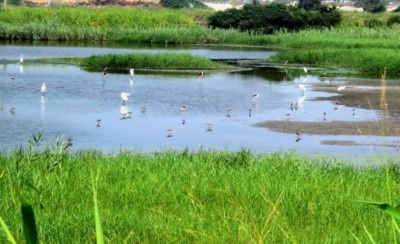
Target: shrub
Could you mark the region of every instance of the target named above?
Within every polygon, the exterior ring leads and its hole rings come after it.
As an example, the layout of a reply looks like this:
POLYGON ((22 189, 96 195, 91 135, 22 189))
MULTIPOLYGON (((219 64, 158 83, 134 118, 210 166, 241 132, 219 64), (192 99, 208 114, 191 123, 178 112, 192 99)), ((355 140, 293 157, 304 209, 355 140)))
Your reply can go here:
POLYGON ((400 15, 393 15, 389 17, 386 23, 386 25, 390 27, 395 24, 400 24, 400 15))
POLYGON ((375 19, 368 19, 364 21, 364 26, 371 28, 375 28, 384 26, 384 24, 381 20, 375 19))
POLYGON ((225 11, 221 11, 209 17, 208 22, 210 28, 220 28, 225 29, 234 28, 244 32, 251 32, 259 34, 271 34, 282 30, 295 31, 307 27, 327 27, 334 26, 340 23, 341 16, 336 7, 324 6, 319 7, 318 10, 310 11, 305 12, 299 8, 288 6, 282 4, 254 5, 246 4, 241 10, 231 9, 225 11))

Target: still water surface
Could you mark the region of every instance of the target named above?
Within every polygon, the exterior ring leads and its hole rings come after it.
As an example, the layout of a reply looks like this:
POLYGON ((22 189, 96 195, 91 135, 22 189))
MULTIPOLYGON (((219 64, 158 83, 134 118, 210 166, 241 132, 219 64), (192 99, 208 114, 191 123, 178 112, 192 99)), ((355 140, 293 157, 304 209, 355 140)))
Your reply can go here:
MULTIPOLYGON (((181 149, 188 148, 194 150, 205 148, 237 150, 244 147, 259 153, 294 150, 307 154, 336 154, 362 156, 373 154, 396 154, 397 150, 393 148, 375 146, 379 143, 399 143, 399 137, 308 135, 303 135, 301 141, 296 142, 296 135, 272 132, 267 129, 254 127, 255 123, 270 120, 322 121, 321 111, 334 107, 334 102, 326 101, 314 101, 315 97, 333 96, 331 94, 309 90, 303 95, 297 85, 306 79, 308 84, 330 82, 311 75, 304 74, 292 79, 278 81, 249 72, 224 72, 208 74, 204 76, 180 76, 156 74, 136 74, 133 79, 127 74, 103 74, 87 72, 78 67, 67 65, 30 64, 22 65, 15 62, 3 66, 0 76, 0 104, 3 109, 0 113, 0 146, 6 150, 14 149, 16 145, 25 145, 32 134, 42 131, 48 140, 59 134, 73 137, 73 148, 78 149, 86 148, 113 151, 124 149, 131 149, 148 152, 169 149, 181 149), (321 145, 322 140, 351 140, 367 146, 343 146, 321 145), (124 91, 132 94, 124 108, 119 94, 124 91), (132 112, 131 119, 121 119, 120 109, 127 109, 132 112), (39 89, 42 82, 46 82, 47 91, 43 99, 39 89), (298 103, 298 110, 292 113, 290 104, 294 102, 298 103), (167 129, 173 129, 172 137, 168 137, 167 129), (14 115, 8 111, 13 107, 17 110, 14 115), (253 99, 252 94, 260 93, 259 98, 253 99), (97 119, 101 119, 100 127, 95 126, 97 119), (208 131, 208 124, 212 124, 212 131, 208 131), (181 110, 182 105, 187 107, 186 111, 181 110), (290 119, 286 114, 291 113, 290 119)), ((200 48, 186 49, 136 49, 122 48, 31 46, 3 45, 0 52, 4 60, 18 60, 20 53, 24 54, 25 59, 47 57, 84 56, 107 53, 152 52, 187 52, 212 58, 265 58, 274 52, 262 50, 224 50, 200 48)), ((357 109, 357 118, 351 116, 352 108, 344 107, 334 113, 330 111, 329 120, 375 120, 380 116, 376 111, 357 109)))

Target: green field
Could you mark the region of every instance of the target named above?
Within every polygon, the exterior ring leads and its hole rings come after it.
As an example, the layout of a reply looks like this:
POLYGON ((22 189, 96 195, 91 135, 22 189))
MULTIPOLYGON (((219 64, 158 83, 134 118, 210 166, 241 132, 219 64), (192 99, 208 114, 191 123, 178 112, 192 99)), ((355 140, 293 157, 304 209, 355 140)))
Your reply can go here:
MULTIPOLYGON (((368 165, 358 168, 330 158, 307 159, 292 153, 257 155, 245 149, 235 152, 209 151, 189 151, 152 153, 148 154, 123 151, 111 154, 94 151, 69 152, 68 140, 60 138, 47 146, 39 146, 33 139, 27 148, 18 148, 11 153, 0 153, 0 188, 2 195, 0 201, 1 217, 13 237, 20 244, 23 239, 19 195, 32 204, 35 214, 39 240, 43 243, 83 243, 96 241, 92 182, 94 183, 104 237, 107 243, 136 242, 207 242, 214 243, 251 242, 340 243, 377 241, 385 243, 395 243, 398 233, 392 218, 375 207, 359 201, 380 201, 397 203, 400 190, 398 183, 399 166, 387 159, 374 160, 382 165, 368 165)), ((4 226, 0 231, 0 240, 6 240, 4 226)))

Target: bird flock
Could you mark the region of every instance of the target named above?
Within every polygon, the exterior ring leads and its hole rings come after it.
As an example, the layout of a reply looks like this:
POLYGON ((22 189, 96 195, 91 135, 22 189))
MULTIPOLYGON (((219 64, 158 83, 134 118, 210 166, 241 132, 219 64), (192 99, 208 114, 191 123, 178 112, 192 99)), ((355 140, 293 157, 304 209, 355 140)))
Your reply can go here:
MULTIPOLYGON (((310 87, 307 84, 307 76, 302 82, 296 86, 300 89, 300 96, 297 100, 290 103, 290 112, 286 113, 286 119, 290 120, 292 114, 305 104, 307 89, 310 87)), ((122 105, 120 107, 120 119, 123 120, 132 119, 132 111, 130 111, 127 105, 131 97, 131 93, 124 91, 120 91, 120 97, 122 101, 122 105)), ((251 106, 248 110, 248 116, 251 117, 256 110, 258 105, 261 94, 259 93, 254 93, 251 97, 251 106)), ((180 124, 185 125, 187 122, 185 116, 187 112, 188 108, 186 105, 182 105, 180 109, 183 117, 180 124)), ((47 93, 47 89, 46 82, 42 82, 40 88, 41 99, 44 99, 47 93)), ((214 132, 214 124, 211 122, 207 122, 205 125, 205 132, 214 132)), ((134 80, 135 72, 134 68, 129 68, 129 74, 130 78, 129 81, 132 86, 134 80)), ((172 128, 166 128, 166 137, 171 139, 174 135, 172 128)), ((225 115, 228 119, 232 117, 232 109, 228 107, 225 111, 225 115)), ((295 141, 298 142, 302 140, 302 136, 300 131, 296 131, 296 137, 295 141)), ((102 119, 97 119, 95 124, 97 128, 102 127, 102 119)), ((346 86, 342 85, 337 87, 337 92, 343 92, 346 88, 346 86)), ((16 114, 16 108, 12 106, 9 110, 10 114, 16 114)), ((327 112, 323 110, 322 120, 325 121, 327 120, 327 112)), ((21 67, 25 59, 22 53, 21 55, 19 61, 21 67)), ((143 114, 147 113, 147 108, 143 106, 139 111, 143 114)), ((106 76, 108 72, 108 67, 105 67, 102 71, 103 76, 106 76)), ((338 110, 341 105, 339 103, 335 103, 333 110, 338 110)), ((308 74, 308 70, 305 66, 303 70, 306 75, 308 74)), ((357 117, 356 112, 354 107, 352 116, 357 117)), ((198 76, 203 76, 205 72, 201 72, 198 76)), ((11 76, 11 80, 15 80, 15 76, 11 76)), ((3 110, 3 108, 1 105, 0 109, 3 110)))

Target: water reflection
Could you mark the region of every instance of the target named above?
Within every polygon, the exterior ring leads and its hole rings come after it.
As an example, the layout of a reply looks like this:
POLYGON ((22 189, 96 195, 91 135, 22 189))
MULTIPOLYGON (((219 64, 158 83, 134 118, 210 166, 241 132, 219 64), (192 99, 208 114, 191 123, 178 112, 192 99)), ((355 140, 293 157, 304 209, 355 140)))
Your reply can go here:
MULTIPOLYGON (((78 67, 65 65, 25 65, 23 74, 19 72, 19 63, 9 63, 0 75, 0 99, 3 109, 0 113, 0 126, 4 134, 0 138, 0 143, 4 149, 11 149, 20 144, 26 143, 32 134, 41 131, 49 138, 59 133, 74 137, 74 148, 96 148, 108 150, 117 150, 124 148, 151 151, 166 149, 200 148, 239 149, 244 146, 258 152, 268 152, 294 149, 306 152, 344 152, 361 154, 370 153, 372 144, 376 153, 397 153, 396 148, 379 146, 379 142, 384 145, 399 143, 399 138, 395 136, 383 138, 378 136, 314 135, 301 130, 288 133, 279 133, 272 130, 253 127, 257 122, 270 121, 281 123, 304 122, 330 123, 337 121, 362 122, 380 120, 379 105, 375 111, 353 98, 360 98, 360 93, 351 94, 360 88, 354 82, 341 91, 336 91, 339 85, 353 82, 333 79, 323 81, 318 77, 300 72, 294 74, 263 68, 252 71, 208 74, 200 77, 194 76, 169 76, 154 74, 145 75, 135 74, 133 79, 129 74, 106 74, 85 72, 78 67), (48 88, 44 96, 38 101, 39 93, 38 88, 44 79, 48 88), (133 94, 125 104, 121 105, 121 91, 133 94), (353 141, 357 146, 345 146, 337 144, 334 140, 353 141), (303 95, 299 89, 298 84, 307 84, 307 90, 303 95), (15 107, 15 114, 7 112, 15 107)), ((391 97, 397 98, 388 90, 388 104, 392 103, 391 97)), ((29 52, 24 52, 26 58, 29 52)))

